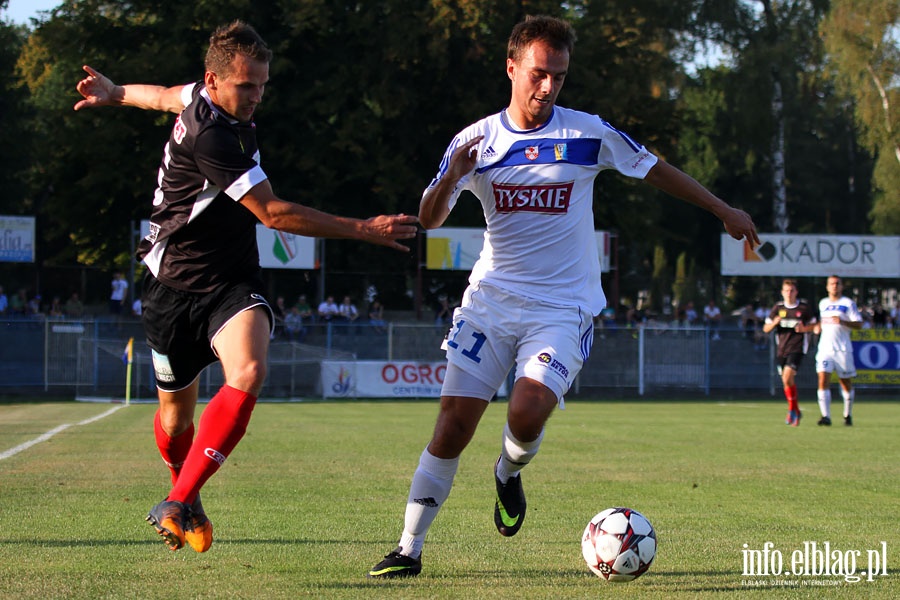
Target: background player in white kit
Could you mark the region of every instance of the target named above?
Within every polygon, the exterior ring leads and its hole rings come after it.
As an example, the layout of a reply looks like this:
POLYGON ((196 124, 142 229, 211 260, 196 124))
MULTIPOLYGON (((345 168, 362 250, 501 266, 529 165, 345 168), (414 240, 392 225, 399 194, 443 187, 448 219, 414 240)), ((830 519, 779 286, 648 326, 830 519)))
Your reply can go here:
POLYGON ((596 176, 607 168, 640 179, 717 215, 732 237, 759 244, 757 232, 749 214, 729 206, 687 175, 664 162, 598 116, 554 106, 568 71, 576 34, 567 22, 549 17, 529 17, 514 27, 508 43, 507 74, 513 85, 509 107, 466 128, 453 139, 444 156, 438 174, 424 192, 419 209, 420 223, 429 230, 443 225, 463 189, 471 191, 482 203, 487 226, 482 250, 446 340, 448 363, 434 435, 422 454, 411 484, 399 546, 368 572, 370 578, 416 576, 421 570, 421 551, 427 531, 450 492, 460 459, 492 397, 514 366, 516 379, 511 393, 499 457, 492 470, 497 491, 493 521, 502 536, 516 535, 524 520, 526 505, 519 472, 538 453, 546 422, 580 370, 592 344, 592 319, 607 304, 600 283, 600 268, 594 236, 593 187, 596 176))
POLYGON ((843 285, 840 277, 835 275, 828 277, 826 287, 829 296, 819 302, 819 322, 815 332, 820 334, 816 357, 816 369, 818 377, 818 389, 817 393, 821 416, 818 425, 831 426, 830 410, 831 396, 830 381, 831 373, 836 372, 839 379, 844 405, 844 423, 848 426, 852 425, 852 407, 855 395, 851 380, 856 374, 850 335, 850 329, 861 329, 863 322, 862 316, 855 302, 843 295, 843 285))

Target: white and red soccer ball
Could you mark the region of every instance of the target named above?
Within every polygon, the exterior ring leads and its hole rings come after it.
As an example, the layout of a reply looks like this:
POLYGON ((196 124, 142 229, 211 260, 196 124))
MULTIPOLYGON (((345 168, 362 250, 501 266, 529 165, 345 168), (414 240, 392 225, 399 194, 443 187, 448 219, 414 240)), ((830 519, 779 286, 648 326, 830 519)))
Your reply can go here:
POLYGON ((648 519, 638 512, 629 508, 617 507, 607 509, 594 516, 588 524, 582 537, 582 546, 583 556, 592 572, 607 581, 622 582, 634 580, 647 571, 655 558, 657 546, 656 533, 648 519))

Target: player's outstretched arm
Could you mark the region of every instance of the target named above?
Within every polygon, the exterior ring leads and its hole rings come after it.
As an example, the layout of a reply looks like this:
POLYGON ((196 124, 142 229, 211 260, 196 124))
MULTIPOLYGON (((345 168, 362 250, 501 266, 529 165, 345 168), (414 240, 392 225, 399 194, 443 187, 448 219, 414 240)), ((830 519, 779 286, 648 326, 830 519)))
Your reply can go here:
POLYGON ((732 207, 711 192, 694 179, 682 171, 660 159, 650 170, 646 176, 645 181, 671 195, 700 207, 712 213, 722 221, 726 231, 730 236, 737 240, 746 239, 755 247, 760 244, 756 227, 751 218, 745 211, 732 207))
POLYGON ((355 239, 408 252, 410 249, 397 241, 416 237, 418 219, 411 215, 382 215, 366 219, 359 219, 337 216, 295 203, 282 200, 276 197, 267 179, 255 186, 241 199, 241 203, 258 217, 261 223, 268 228, 309 237, 355 239))
POLYGON ((451 156, 447 170, 437 183, 425 192, 420 203, 419 219, 423 227, 427 229, 434 229, 441 226, 450 214, 449 202, 451 195, 459 180, 473 170, 478 158, 477 146, 483 140, 484 136, 478 136, 458 146, 451 156))
POLYGON ((182 86, 167 87, 154 85, 140 84, 116 85, 108 78, 88 65, 84 65, 82 69, 89 74, 76 84, 76 88, 83 99, 74 105, 74 110, 103 106, 131 106, 148 110, 155 110, 180 113, 184 107, 181 97, 182 86))

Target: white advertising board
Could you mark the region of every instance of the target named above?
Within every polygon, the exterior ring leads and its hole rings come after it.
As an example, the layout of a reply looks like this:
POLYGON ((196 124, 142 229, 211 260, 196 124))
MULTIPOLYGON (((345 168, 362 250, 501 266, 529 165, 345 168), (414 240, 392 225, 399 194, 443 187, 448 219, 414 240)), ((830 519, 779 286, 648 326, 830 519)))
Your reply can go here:
MULTIPOLYGON (((333 360, 321 362, 321 373, 322 395, 326 398, 439 398, 446 370, 446 362, 386 361, 345 361, 333 360)), ((497 394, 503 396, 507 395, 505 383, 497 394)))
POLYGON ((825 234, 808 235, 776 234, 760 233, 760 246, 752 249, 746 240, 738 241, 725 234, 721 235, 721 274, 726 275, 774 276, 796 277, 803 276, 828 276, 834 274, 843 277, 900 278, 900 236, 831 235, 825 234))
POLYGON ((35 218, 24 216, 8 216, 0 215, 0 262, 35 262, 35 218))
MULTIPOLYGON (((256 229, 257 243, 260 259, 260 266, 264 268, 297 269, 313 269, 318 268, 316 257, 316 238, 307 237, 281 232, 267 228, 261 224, 257 224, 256 229)), ((142 220, 140 234, 142 239, 149 234, 150 226, 150 220, 142 220)))

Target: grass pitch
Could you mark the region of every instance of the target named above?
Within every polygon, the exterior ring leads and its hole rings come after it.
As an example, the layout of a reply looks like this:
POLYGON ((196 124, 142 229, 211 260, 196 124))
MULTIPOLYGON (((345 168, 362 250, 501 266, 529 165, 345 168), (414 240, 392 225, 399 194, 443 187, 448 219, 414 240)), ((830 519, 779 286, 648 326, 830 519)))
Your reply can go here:
POLYGON ((143 518, 168 490, 168 475, 155 450, 152 433, 153 405, 130 405, 89 423, 112 406, 72 403, 0 403, 0 596, 12 598, 553 598, 900 598, 900 465, 897 445, 900 402, 865 402, 860 393, 853 426, 816 427, 812 402, 799 429, 785 426, 783 402, 571 402, 551 419, 540 454, 523 474, 529 506, 527 523, 515 538, 499 537, 492 523, 493 481, 491 469, 498 453, 505 403, 490 407, 473 442, 463 457, 452 495, 431 530, 425 547, 423 574, 414 580, 372 581, 364 573, 394 546, 400 533, 410 477, 433 426, 436 402, 349 402, 258 405, 246 437, 223 468, 204 488, 202 500, 215 526, 215 542, 209 553, 169 552, 143 518), (660 550, 650 571, 635 582, 611 585, 590 574, 580 554, 580 535, 592 515, 611 506, 629 506, 647 515, 657 530, 660 550), (773 575, 780 555, 784 572, 807 550, 826 551, 830 570, 844 575, 773 575), (877 576, 861 575, 870 556, 883 560, 877 576), (755 573, 747 573, 748 552, 754 551, 755 573), (51 430, 56 434, 34 445, 27 444, 51 430))

